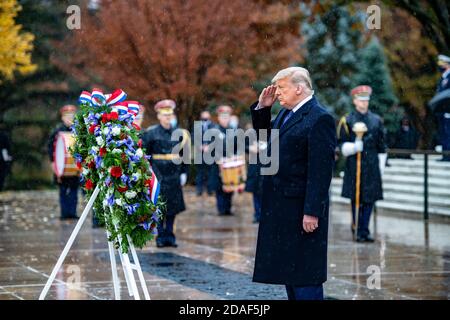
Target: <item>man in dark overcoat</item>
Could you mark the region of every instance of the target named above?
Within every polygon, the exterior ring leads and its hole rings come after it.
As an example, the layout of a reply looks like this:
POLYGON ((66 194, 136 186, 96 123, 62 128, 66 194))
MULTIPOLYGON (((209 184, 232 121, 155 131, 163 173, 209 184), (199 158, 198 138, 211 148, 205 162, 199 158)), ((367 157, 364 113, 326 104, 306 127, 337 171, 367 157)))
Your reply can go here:
POLYGON ((263 186, 262 207, 257 244, 253 281, 274 284, 282 284, 286 286, 288 300, 323 300, 323 284, 327 278, 327 250, 329 203, 329 189, 333 171, 336 142, 335 120, 320 104, 315 97, 309 73, 306 69, 299 67, 291 67, 280 71, 272 80, 272 84, 263 90, 258 101, 251 106, 252 119, 255 130, 266 129, 271 131, 271 138, 268 146, 271 157, 275 159, 278 153, 279 168, 275 174, 264 176, 263 186), (271 108, 277 98, 283 108, 271 122, 271 108), (279 129, 278 139, 273 129, 279 129), (276 138, 280 149, 276 151, 276 138))

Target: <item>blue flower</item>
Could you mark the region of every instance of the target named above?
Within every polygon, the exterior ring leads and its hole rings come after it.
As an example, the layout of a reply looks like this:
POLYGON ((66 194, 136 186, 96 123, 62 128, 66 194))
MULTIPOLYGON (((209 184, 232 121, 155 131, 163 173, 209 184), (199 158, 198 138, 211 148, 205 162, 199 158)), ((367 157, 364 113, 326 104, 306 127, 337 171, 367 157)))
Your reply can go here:
POLYGON ((124 183, 122 184, 127 184, 129 180, 128 176, 124 174, 122 174, 121 179, 121 181, 124 183))
POLYGON ((127 211, 128 215, 131 215, 135 213, 137 209, 140 205, 139 203, 135 203, 137 204, 125 205, 125 207, 127 211))
POLYGON ((80 154, 76 153, 74 156, 76 160, 76 161, 81 163, 82 161, 82 156, 80 154))
POLYGON ((103 161, 102 157, 98 156, 95 157, 96 168, 99 169, 102 165, 103 161))
POLYGON ((111 181, 111 180, 110 176, 107 176, 106 180, 105 178, 105 183, 108 187, 110 185, 111 181))
POLYGON ((139 225, 141 226, 145 229, 144 230, 148 231, 150 228, 151 224, 148 223, 148 222, 144 222, 139 225))
POLYGON ((92 124, 98 124, 97 117, 96 118, 95 114, 91 113, 89 113, 88 117, 88 121, 92 124))
POLYGON ((115 194, 111 194, 111 195, 107 200, 109 206, 113 206, 115 202, 114 195, 115 194))

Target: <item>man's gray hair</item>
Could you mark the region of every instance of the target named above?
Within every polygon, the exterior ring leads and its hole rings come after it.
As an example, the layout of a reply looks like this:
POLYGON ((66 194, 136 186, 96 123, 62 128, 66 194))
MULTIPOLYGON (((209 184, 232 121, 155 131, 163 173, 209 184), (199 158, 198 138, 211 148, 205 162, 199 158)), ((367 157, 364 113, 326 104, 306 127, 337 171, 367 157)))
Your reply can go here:
POLYGON ((314 92, 312 89, 312 83, 309 72, 307 69, 300 67, 290 67, 279 71, 272 80, 272 84, 282 79, 289 78, 294 85, 302 85, 308 94, 313 94, 314 92))

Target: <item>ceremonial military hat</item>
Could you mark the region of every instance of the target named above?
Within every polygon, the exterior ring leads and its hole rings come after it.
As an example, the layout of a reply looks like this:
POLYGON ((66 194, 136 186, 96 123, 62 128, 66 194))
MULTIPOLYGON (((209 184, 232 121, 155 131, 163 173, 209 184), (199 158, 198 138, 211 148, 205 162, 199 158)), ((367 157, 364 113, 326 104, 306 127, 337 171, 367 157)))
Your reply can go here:
POLYGON ((154 107, 155 111, 159 114, 169 115, 174 113, 174 109, 176 108, 176 104, 175 101, 169 99, 165 99, 156 103, 154 107))
POLYGON ((67 114, 70 113, 76 113, 77 111, 77 107, 73 105, 66 105, 62 107, 61 106, 60 111, 61 115, 67 114))
POLYGON ((351 95, 356 99, 368 101, 369 100, 372 93, 372 89, 370 86, 364 85, 360 85, 351 90, 351 95))
POLYGON ((226 105, 222 105, 218 107, 217 110, 216 109, 218 115, 231 115, 232 111, 232 108, 229 106, 226 105))
POLYGON ((441 66, 445 65, 450 64, 450 57, 442 54, 440 55, 438 55, 438 65, 441 66))

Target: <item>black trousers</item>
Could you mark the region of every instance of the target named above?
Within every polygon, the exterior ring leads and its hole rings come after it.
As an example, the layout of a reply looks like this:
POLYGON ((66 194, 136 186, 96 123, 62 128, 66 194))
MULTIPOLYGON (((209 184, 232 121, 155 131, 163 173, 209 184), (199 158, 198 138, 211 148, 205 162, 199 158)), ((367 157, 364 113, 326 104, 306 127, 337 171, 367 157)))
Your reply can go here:
POLYGON ((217 208, 219 213, 220 214, 227 214, 231 213, 232 199, 233 193, 225 193, 221 188, 217 190, 216 191, 217 208))

